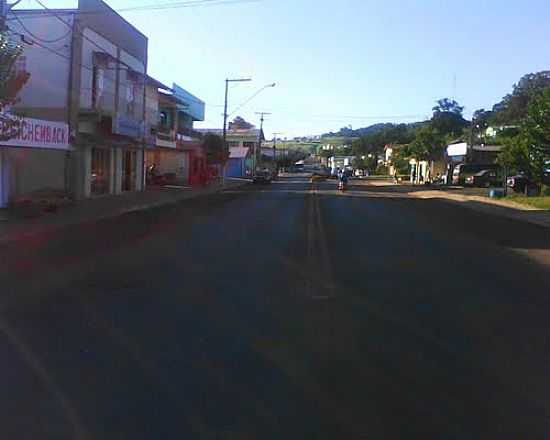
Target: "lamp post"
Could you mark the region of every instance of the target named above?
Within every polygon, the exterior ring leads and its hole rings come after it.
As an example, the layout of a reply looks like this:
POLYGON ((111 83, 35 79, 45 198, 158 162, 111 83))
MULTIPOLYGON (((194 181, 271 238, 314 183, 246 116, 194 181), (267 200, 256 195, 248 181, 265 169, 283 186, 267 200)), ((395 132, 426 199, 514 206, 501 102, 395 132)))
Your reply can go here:
MULTIPOLYGON (((226 137, 227 135, 227 119, 228 115, 227 111, 228 103, 228 95, 229 83, 236 82, 249 82, 252 80, 249 78, 239 78, 235 79, 225 79, 225 96, 224 103, 223 126, 223 146, 226 153, 228 150, 226 137)), ((223 166, 222 179, 222 185, 226 184, 225 183, 225 178, 226 164, 225 162, 223 166)))

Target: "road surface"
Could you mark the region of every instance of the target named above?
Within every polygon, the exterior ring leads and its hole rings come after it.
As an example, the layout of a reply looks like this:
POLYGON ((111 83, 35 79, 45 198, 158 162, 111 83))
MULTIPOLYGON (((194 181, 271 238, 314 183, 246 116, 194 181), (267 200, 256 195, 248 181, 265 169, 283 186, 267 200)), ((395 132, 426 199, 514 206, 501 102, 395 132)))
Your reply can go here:
POLYGON ((346 194, 337 193, 335 181, 311 185, 304 177, 287 177, 269 186, 245 187, 167 207, 45 233, 0 248, 0 338, 0 437, 7 439, 454 439, 537 439, 550 438, 550 274, 545 258, 550 248, 550 230, 480 213, 441 201, 412 199, 390 188, 352 186, 346 194))

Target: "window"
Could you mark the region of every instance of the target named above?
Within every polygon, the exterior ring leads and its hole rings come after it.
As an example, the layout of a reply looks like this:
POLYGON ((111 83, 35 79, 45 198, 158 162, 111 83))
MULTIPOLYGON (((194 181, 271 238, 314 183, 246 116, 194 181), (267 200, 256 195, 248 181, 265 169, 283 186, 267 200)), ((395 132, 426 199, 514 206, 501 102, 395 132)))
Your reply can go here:
POLYGON ((92 74, 92 107, 97 109, 102 107, 102 100, 104 92, 105 72, 105 68, 98 66, 94 66, 92 74))

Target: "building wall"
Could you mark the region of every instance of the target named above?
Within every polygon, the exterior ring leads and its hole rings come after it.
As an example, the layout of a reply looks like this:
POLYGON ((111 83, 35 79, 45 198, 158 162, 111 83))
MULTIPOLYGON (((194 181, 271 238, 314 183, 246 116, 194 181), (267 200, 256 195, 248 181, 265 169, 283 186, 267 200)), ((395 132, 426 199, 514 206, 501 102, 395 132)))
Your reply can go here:
POLYGON ((101 68, 101 73, 103 77, 101 91, 101 96, 97 96, 98 100, 98 108, 109 114, 113 114, 115 110, 116 76, 116 62, 110 62, 104 66, 100 66, 94 62, 94 52, 103 52, 116 59, 118 55, 117 47, 108 40, 89 28, 82 30, 82 44, 80 64, 78 68, 80 71, 80 84, 79 99, 80 108, 85 110, 93 108, 93 95, 92 91, 94 87, 93 80, 93 73, 94 65, 101 68))
POLYGON ((231 177, 242 177, 244 174, 244 160, 242 159, 238 159, 234 158, 236 159, 229 159, 226 166, 226 176, 231 177))
POLYGON ((23 196, 38 191, 46 191, 50 190, 59 191, 64 191, 66 187, 65 179, 66 151, 13 148, 3 147, 5 160, 10 164, 9 177, 9 199, 23 196))
POLYGON ((75 39, 74 48, 73 70, 79 73, 73 77, 72 85, 73 111, 71 118, 72 124, 79 129, 77 140, 77 151, 73 154, 72 169, 75 194, 79 199, 91 196, 91 153, 93 147, 103 148, 109 153, 109 192, 116 194, 122 192, 124 172, 123 166, 125 150, 136 151, 136 161, 133 173, 135 177, 135 190, 142 190, 144 177, 144 153, 142 149, 144 138, 144 124, 138 125, 145 117, 145 93, 144 76, 147 64, 147 38, 103 2, 99 0, 79 0, 78 28, 82 30, 82 36, 75 39), (127 146, 113 145, 110 138, 103 135, 97 126, 98 119, 83 117, 87 110, 99 110, 98 115, 102 118, 102 122, 109 123, 105 116, 112 116, 112 127, 119 134, 125 135, 128 142, 127 146), (92 134, 97 138, 92 141, 82 137, 83 132, 92 134), (102 93, 93 94, 94 88, 102 93), (98 70, 102 86, 98 82, 98 70), (96 73, 94 85, 94 69, 96 73))
MULTIPOLYGON (((29 72, 31 76, 19 94, 20 101, 14 108, 16 112, 28 117, 51 120, 68 121, 68 101, 69 77, 72 35, 71 29, 54 16, 41 14, 34 11, 20 11, 17 16, 28 30, 22 27, 17 20, 10 21, 10 28, 16 32, 29 36, 29 31, 38 36, 48 40, 62 38, 53 44, 45 43, 25 45, 24 53, 17 61, 17 68, 29 72), (45 49, 42 45, 50 49, 45 49)), ((62 19, 72 25, 74 13, 59 13, 62 19)))
POLYGON ((145 115, 145 135, 146 145, 153 147, 156 145, 156 131, 152 131, 152 129, 157 129, 159 121, 159 111, 158 90, 156 85, 148 85, 146 88, 145 115))

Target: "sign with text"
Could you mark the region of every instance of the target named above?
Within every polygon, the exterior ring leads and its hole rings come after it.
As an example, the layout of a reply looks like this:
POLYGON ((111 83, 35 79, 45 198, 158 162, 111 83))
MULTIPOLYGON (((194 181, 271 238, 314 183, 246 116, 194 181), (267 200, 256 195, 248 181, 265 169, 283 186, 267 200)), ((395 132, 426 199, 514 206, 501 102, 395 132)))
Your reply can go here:
POLYGON ((0 121, 0 146, 36 148, 66 150, 70 148, 68 123, 20 117, 4 114, 0 121))
POLYGON ((127 116, 119 115, 113 119, 113 126, 112 131, 116 134, 131 137, 135 139, 139 139, 143 137, 143 126, 142 122, 127 116))

